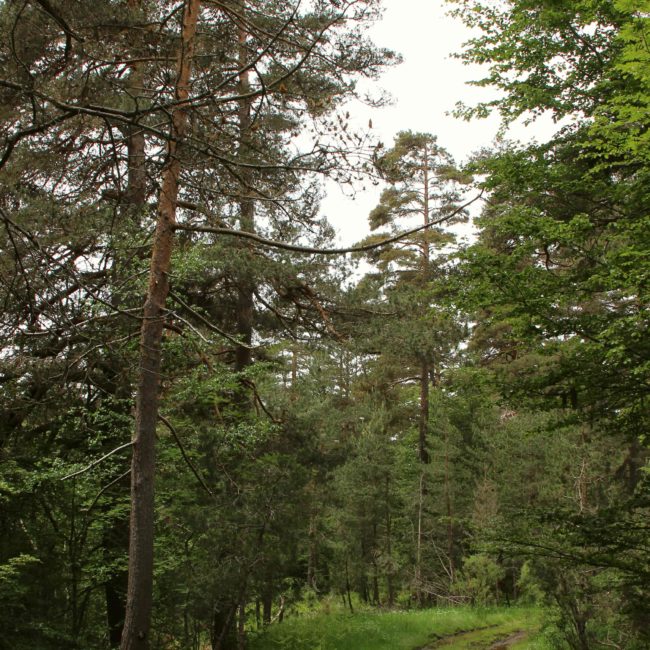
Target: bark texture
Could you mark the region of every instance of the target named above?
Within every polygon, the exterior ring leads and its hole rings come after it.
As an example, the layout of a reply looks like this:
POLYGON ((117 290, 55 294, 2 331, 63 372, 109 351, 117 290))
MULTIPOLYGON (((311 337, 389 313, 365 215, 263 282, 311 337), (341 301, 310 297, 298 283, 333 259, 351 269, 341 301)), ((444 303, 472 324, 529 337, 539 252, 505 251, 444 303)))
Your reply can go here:
POLYGON ((131 509, 129 551, 129 573, 126 614, 121 646, 122 650, 146 650, 149 646, 153 583, 154 487, 155 453, 155 434, 158 416, 162 336, 164 320, 164 308, 169 288, 168 280, 173 242, 180 162, 177 155, 178 145, 184 134, 187 122, 187 115, 183 101, 188 99, 194 41, 201 0, 187 0, 184 9, 175 94, 179 102, 173 112, 170 139, 168 145, 168 159, 164 169, 162 187, 158 203, 156 228, 151 255, 150 274, 140 340, 140 364, 136 403, 136 424, 133 448, 131 479, 131 509))
MULTIPOLYGON (((237 303, 237 335, 244 344, 235 349, 235 371, 240 372, 252 363, 251 345, 252 339, 254 312, 254 296, 255 286, 251 268, 250 245, 242 244, 245 248, 243 252, 244 263, 238 280, 237 303)), ((246 46, 247 31, 241 26, 238 33, 239 64, 241 72, 239 76, 239 92, 242 98, 238 102, 239 156, 246 159, 250 147, 249 140, 250 136, 252 103, 249 96, 250 88, 249 73, 247 69, 248 57, 246 46)), ((255 205, 252 196, 252 173, 244 167, 240 174, 241 185, 239 202, 240 212, 240 230, 255 233, 255 205)), ((246 406, 245 390, 240 397, 243 402, 242 406, 246 406)))

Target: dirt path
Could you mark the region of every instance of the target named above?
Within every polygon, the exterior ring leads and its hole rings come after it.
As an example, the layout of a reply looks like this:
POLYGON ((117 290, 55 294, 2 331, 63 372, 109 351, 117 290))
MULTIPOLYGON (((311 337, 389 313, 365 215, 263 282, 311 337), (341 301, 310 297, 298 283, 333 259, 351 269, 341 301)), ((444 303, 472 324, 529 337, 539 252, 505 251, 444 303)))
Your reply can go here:
POLYGON ((489 650, 505 650, 516 643, 517 643, 526 639, 528 635, 526 631, 519 631, 504 639, 498 641, 489 646, 489 650))
POLYGON ((440 638, 428 645, 420 648, 417 650, 434 650, 438 648, 472 648, 472 650, 506 650, 516 643, 523 641, 528 637, 528 632, 521 630, 513 632, 509 630, 502 637, 499 633, 498 626, 495 625, 457 633, 440 638), (494 631, 486 638, 485 632, 489 629, 494 631))

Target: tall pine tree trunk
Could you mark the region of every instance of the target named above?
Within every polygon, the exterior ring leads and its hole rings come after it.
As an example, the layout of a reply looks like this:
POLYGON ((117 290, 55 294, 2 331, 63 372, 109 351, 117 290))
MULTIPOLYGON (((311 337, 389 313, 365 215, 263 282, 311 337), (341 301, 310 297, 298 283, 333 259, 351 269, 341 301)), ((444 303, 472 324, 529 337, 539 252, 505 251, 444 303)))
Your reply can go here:
MULTIPOLYGON (((255 287, 251 267, 250 247, 243 243, 241 257, 242 263, 236 279, 237 298, 235 315, 237 336, 242 345, 235 346, 234 373, 242 373, 253 362, 251 348, 254 319, 254 295, 255 287)), ((213 621, 214 633, 216 640, 213 644, 213 650, 238 650, 245 642, 245 623, 241 613, 245 612, 246 600, 246 584, 241 584, 242 594, 225 612, 216 612, 213 621)), ((246 68, 248 58, 246 44, 248 34, 245 28, 240 26, 238 32, 238 64, 240 69, 239 78, 238 124, 239 138, 238 157, 245 158, 249 149, 248 140, 250 136, 251 118, 251 99, 247 96, 250 91, 249 73, 246 68)), ((240 180, 239 213, 239 228, 244 231, 255 232, 255 204, 251 196, 251 172, 243 167, 239 175, 240 180)), ((234 417, 238 420, 251 413, 251 391, 241 375, 235 395, 235 403, 237 411, 234 417)), ((246 9, 245 3, 241 3, 239 10, 243 14, 246 9)), ((265 600, 265 624, 267 602, 265 600)))
MULTIPOLYGON (((430 463, 430 458, 427 447, 429 412, 429 392, 430 370, 426 349, 422 358, 420 369, 420 402, 419 435, 419 459, 421 463, 426 464, 430 463)), ((423 222, 427 226, 430 222, 429 189, 429 172, 428 149, 425 144, 423 153, 424 157, 423 161, 424 183, 423 222)), ((428 234, 425 230, 423 236, 421 257, 422 279, 425 284, 428 278, 430 263, 430 248, 427 238, 428 234)))
MULTIPOLYGON (((430 370, 425 349, 420 366, 420 394, 418 452, 419 461, 423 466, 430 463, 430 457, 427 447, 429 420, 429 384, 430 370)), ((419 607, 423 606, 424 601, 422 589, 422 569, 423 523, 424 499, 426 492, 425 472, 423 467, 420 475, 418 501, 417 544, 416 553, 415 581, 416 585, 416 599, 419 607)), ((423 166, 424 180, 423 194, 424 198, 423 209, 423 220, 425 226, 430 223, 429 191, 429 178, 428 149, 425 144, 423 155, 423 166)), ((428 276, 430 261, 430 250, 426 230, 423 235, 421 258, 422 278, 425 283, 428 276)))
POLYGON ((392 536, 392 522, 390 506, 390 480, 388 474, 385 478, 385 502, 386 506, 385 515, 386 539, 386 552, 388 560, 388 567, 386 573, 386 577, 388 597, 388 606, 393 608, 395 601, 395 592, 393 580, 392 536))
POLYGON ((416 553, 416 558, 414 576, 414 580, 416 592, 416 601, 419 607, 423 606, 422 578, 422 553, 423 531, 423 509, 424 493, 425 489, 424 484, 424 471, 421 471, 419 480, 418 499, 417 526, 416 553))
POLYGON ((121 646, 122 650, 146 650, 149 646, 153 588, 154 497, 155 437, 158 415, 161 360, 161 350, 165 304, 169 288, 168 281, 173 243, 180 163, 177 155, 179 142, 184 134, 187 122, 187 112, 182 102, 188 98, 191 67, 196 29, 201 0, 187 0, 184 8, 175 94, 179 103, 172 113, 171 136, 168 145, 168 159, 163 171, 163 181, 158 204, 156 229, 152 248, 149 283, 144 309, 140 343, 140 365, 136 401, 136 425, 134 438, 131 477, 131 507, 129 553, 129 574, 125 622, 121 646))
MULTIPOLYGON (((244 345, 237 346, 235 353, 235 371, 240 372, 253 362, 250 346, 252 341, 254 307, 254 282, 250 268, 251 262, 250 247, 246 247, 244 255, 246 261, 242 266, 242 271, 237 283, 237 334, 244 345)), ((239 93, 241 97, 238 103, 239 156, 245 159, 249 152, 249 143, 251 124, 251 99, 247 96, 250 91, 249 73, 247 69, 248 56, 246 46, 248 34, 244 28, 240 26, 238 35, 239 47, 239 93)), ((240 211, 240 230, 255 233, 255 205, 251 195, 252 174, 245 166, 240 173, 241 182, 239 203, 240 211)), ((245 10, 244 4, 241 11, 245 10)))
POLYGON ((428 432, 429 412, 429 382, 430 370, 428 361, 422 361, 420 368, 420 402, 419 425, 418 453, 421 464, 429 464, 430 460, 430 456, 427 447, 428 432))
MULTIPOLYGON (((143 129, 138 124, 130 124, 126 127, 127 153, 127 185, 125 193, 121 200, 123 217, 140 218, 145 206, 146 198, 145 138, 143 129)), ((115 570, 108 576, 104 585, 109 644, 111 648, 119 648, 121 643, 126 611, 126 598, 128 586, 128 570, 119 568, 115 570)), ((105 557, 111 562, 117 557, 128 554, 129 544, 129 518, 125 516, 114 520, 103 533, 103 544, 105 557)), ((142 93, 144 75, 143 62, 137 62, 133 65, 127 88, 128 95, 134 98, 133 107, 137 109, 137 99, 142 93)), ((131 391, 130 384, 126 387, 116 382, 114 389, 116 394, 123 393, 120 397, 127 399, 131 391)), ((118 482, 119 491, 126 493, 129 488, 128 476, 118 482)), ((139 8, 140 0, 129 0, 128 5, 131 11, 139 8)), ((118 293, 114 298, 119 305, 121 297, 118 293)))
POLYGON ((454 537, 453 514, 451 495, 451 482, 450 469, 449 446, 449 433, 447 427, 445 430, 445 460, 444 483, 444 492, 447 522, 447 549, 449 568, 449 573, 450 583, 454 584, 455 578, 455 565, 453 552, 454 550, 454 537))

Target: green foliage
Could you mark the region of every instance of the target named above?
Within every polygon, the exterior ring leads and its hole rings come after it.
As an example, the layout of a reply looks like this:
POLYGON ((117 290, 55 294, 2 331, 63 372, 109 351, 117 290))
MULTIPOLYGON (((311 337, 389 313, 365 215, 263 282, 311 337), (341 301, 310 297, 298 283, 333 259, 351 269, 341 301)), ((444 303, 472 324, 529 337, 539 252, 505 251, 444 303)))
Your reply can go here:
POLYGON ((496 604, 499 600, 498 584, 505 576, 505 570, 497 562, 487 555, 479 554, 466 557, 463 562, 463 567, 455 586, 459 594, 468 599, 472 605, 487 606, 496 604))
MULTIPOLYGON (((572 123, 546 145, 502 144, 460 171, 433 135, 403 130, 390 148, 375 147, 373 167, 387 185, 369 216, 372 242, 436 220, 441 222, 367 256, 374 268, 354 285, 347 266, 261 249, 248 242, 179 229, 170 280, 174 291, 165 318, 156 494, 155 646, 190 648, 213 641, 239 607, 250 630, 255 604, 267 619, 282 606, 290 619, 253 639, 253 647, 411 647, 494 620, 501 631, 527 625, 529 613, 444 610, 371 614, 363 608, 444 602, 460 597, 482 605, 512 598, 553 604, 559 642, 578 648, 598 642, 647 648, 650 565, 647 549, 649 328, 650 244, 648 3, 629 0, 453 0, 460 17, 477 31, 461 58, 488 66, 480 84, 501 90, 494 102, 458 109, 467 118, 496 108, 506 121, 547 112, 572 123), (451 226, 467 217, 456 209, 472 173, 487 196, 476 241, 457 263, 451 226), (363 612, 292 618, 304 606, 303 595, 363 612), (242 324, 244 298, 253 304, 251 323, 242 324)), ((139 320, 160 171, 167 161, 164 144, 173 79, 176 15, 165 3, 144 3, 115 22, 113 2, 61 3, 58 17, 43 3, 1 4, 3 101, 0 116, 2 168, 0 286, 4 308, 0 362, 0 646, 14 649, 103 648, 108 644, 106 615, 125 590, 128 474, 127 451, 92 464, 131 438, 139 320), (132 205, 133 116, 145 136, 144 197, 132 205)), ((366 41, 362 28, 377 17, 378 2, 313 3, 291 15, 292 3, 258 2, 243 22, 227 8, 204 7, 192 91, 199 98, 191 107, 191 135, 177 153, 183 169, 178 221, 252 230, 287 241, 328 242, 334 233, 317 212, 320 193, 311 172, 349 182, 361 169, 349 163, 363 141, 334 110, 355 95, 358 75, 374 78, 395 57, 366 41), (229 74, 238 58, 259 55, 248 82, 264 101, 246 105, 238 76, 229 74), (320 144, 295 158, 297 133, 320 144), (250 19, 244 53, 232 47, 250 19), (312 38, 318 56, 302 58, 312 38), (335 16, 345 3, 352 23, 335 16)), ((479 630, 457 644, 493 642, 492 631, 479 630)))
POLYGON ((39 562, 38 558, 26 554, 22 554, 18 556, 11 558, 0 567, 0 598, 5 604, 19 598, 28 589, 24 583, 25 576, 21 574, 29 569, 30 564, 39 562))
POLYGON ((540 604, 544 597, 544 592, 539 580, 536 576, 531 561, 525 561, 522 566, 516 583, 520 601, 527 604, 536 605, 540 604))
MULTIPOLYGON (((270 650, 276 648, 338 650, 368 650, 399 649, 410 650, 441 638, 476 629, 492 626, 489 634, 479 633, 469 639, 474 642, 482 640, 486 645, 497 639, 506 637, 516 629, 535 630, 538 624, 539 612, 535 610, 512 608, 508 610, 460 608, 441 608, 421 611, 378 613, 361 613, 353 615, 323 614, 290 619, 272 628, 251 643, 251 650, 270 650)), ((459 645, 448 646, 462 648, 462 636, 458 641, 459 645)))
POLYGON ((558 607, 564 642, 575 648, 587 648, 597 640, 631 648, 646 641, 637 613, 647 595, 637 582, 647 569, 647 558, 638 553, 641 532, 633 522, 648 513, 641 469, 647 462, 645 443, 649 349, 647 345, 648 213, 646 141, 647 74, 645 36, 648 23, 645 4, 626 2, 533 2, 514 0, 495 6, 469 0, 456 3, 460 17, 480 31, 460 57, 488 66, 488 74, 478 83, 503 90, 495 101, 458 111, 468 117, 497 109, 506 121, 547 112, 573 122, 545 145, 505 146, 476 160, 474 170, 484 175, 489 197, 480 220, 479 242, 468 250, 464 268, 463 299, 477 311, 471 348, 492 372, 509 414, 492 446, 495 460, 485 481, 497 492, 498 515, 474 530, 492 551, 530 558, 524 566, 558 607), (524 487, 518 494, 507 489, 507 480, 524 487), (615 538, 621 543, 614 552, 611 544, 615 538))
POLYGON ((478 35, 469 40, 464 51, 458 56, 466 61, 488 66, 487 75, 473 83, 479 86, 491 86, 500 90, 499 98, 470 107, 459 104, 458 113, 465 117, 482 117, 496 108, 507 122, 525 114, 537 115, 549 110, 555 119, 578 114, 591 115, 601 103, 603 94, 616 94, 624 84, 623 80, 611 73, 620 50, 620 44, 613 37, 627 18, 625 8, 606 0, 545 0, 541 2, 514 0, 496 4, 475 0, 448 0, 454 6, 453 13, 472 28, 480 30, 478 35))

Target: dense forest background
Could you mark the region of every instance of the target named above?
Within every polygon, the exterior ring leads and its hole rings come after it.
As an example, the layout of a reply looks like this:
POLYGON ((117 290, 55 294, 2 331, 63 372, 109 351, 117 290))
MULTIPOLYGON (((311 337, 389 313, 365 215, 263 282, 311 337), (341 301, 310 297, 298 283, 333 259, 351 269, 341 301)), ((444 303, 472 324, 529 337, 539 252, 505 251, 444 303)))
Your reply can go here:
POLYGON ((457 106, 458 116, 473 120, 497 110, 505 123, 550 113, 561 127, 548 144, 502 143, 459 166, 444 149, 443 137, 404 129, 388 144, 350 126, 350 99, 381 105, 383 96, 360 96, 360 79, 374 80, 400 57, 371 43, 364 34, 382 9, 375 0, 187 0, 5 1, 1 3, 0 84, 0 298, 0 647, 12 650, 78 648, 245 648, 247 636, 314 602, 335 597, 347 607, 423 608, 452 603, 552 603, 558 648, 649 648, 650 581, 648 452, 650 224, 650 4, 645 0, 451 0, 449 8, 477 34, 458 55, 485 68, 482 85, 499 88, 499 98, 480 106, 457 106), (334 232, 318 210, 325 178, 362 192, 364 185, 382 185, 381 199, 369 216, 372 235, 347 251, 333 247, 334 232), (472 245, 460 246, 455 237, 480 205, 472 245))

